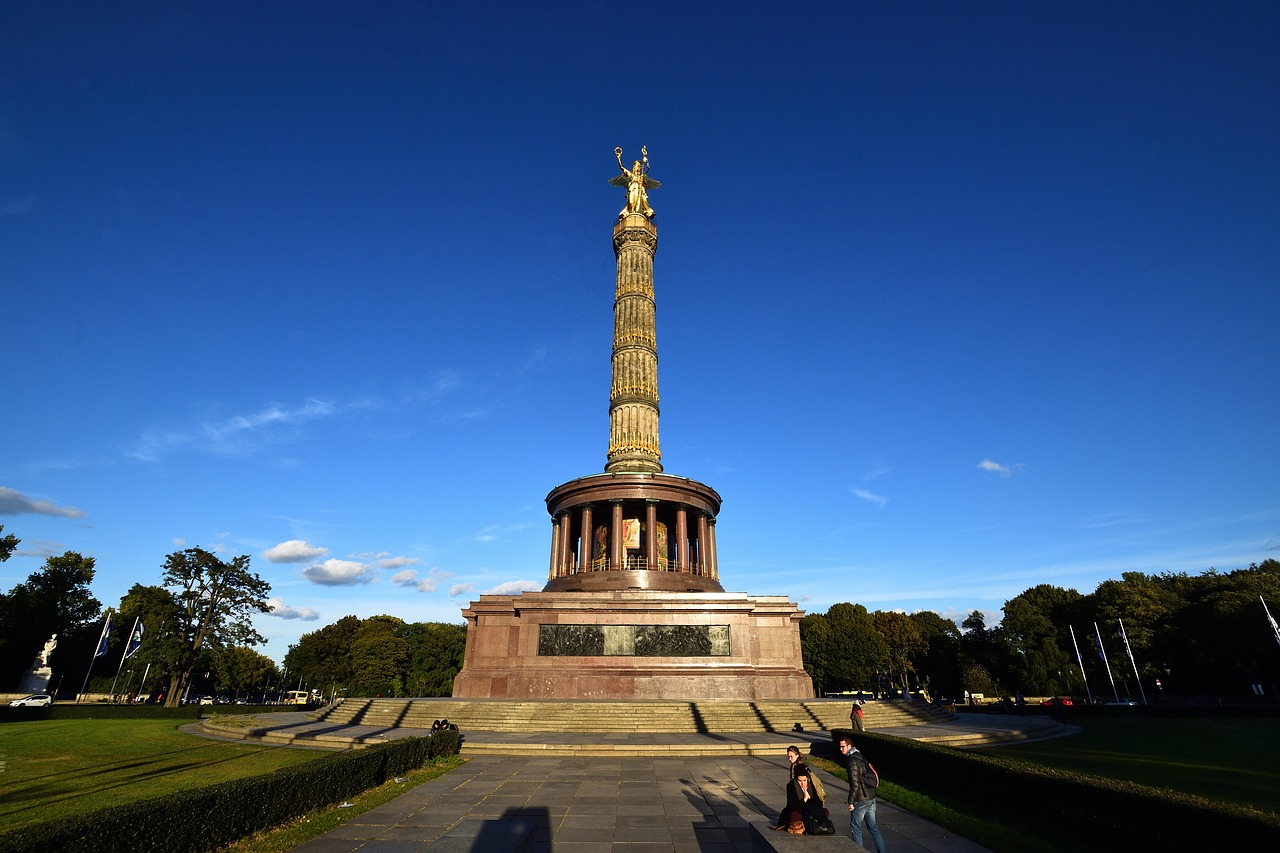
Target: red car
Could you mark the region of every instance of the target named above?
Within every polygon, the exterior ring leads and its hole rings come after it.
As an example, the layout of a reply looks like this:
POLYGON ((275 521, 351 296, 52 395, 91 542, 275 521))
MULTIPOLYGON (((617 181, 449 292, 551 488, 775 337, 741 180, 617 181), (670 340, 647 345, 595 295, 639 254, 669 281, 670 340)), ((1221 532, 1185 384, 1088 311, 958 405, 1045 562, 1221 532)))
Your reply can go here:
MULTIPOLYGON (((1065 706, 1073 706, 1073 701, 1071 697, 1055 697, 1065 706)), ((1040 704, 1044 706, 1049 706, 1053 704, 1055 698, 1044 699, 1040 704)))

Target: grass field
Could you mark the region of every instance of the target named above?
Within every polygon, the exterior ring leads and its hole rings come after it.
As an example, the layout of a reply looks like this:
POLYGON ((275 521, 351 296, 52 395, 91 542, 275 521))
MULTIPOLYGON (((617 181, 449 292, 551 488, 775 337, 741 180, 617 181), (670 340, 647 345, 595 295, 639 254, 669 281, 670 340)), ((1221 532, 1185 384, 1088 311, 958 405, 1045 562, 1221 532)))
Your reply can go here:
POLYGON ((48 720, 0 724, 0 831, 36 820, 55 819, 129 801, 159 796, 178 790, 256 775, 318 758, 325 752, 224 742, 189 736, 179 731, 174 720, 48 720))
POLYGON ((1276 758, 1280 753, 1280 718, 1226 718, 1182 719, 1103 719, 1078 721, 1082 734, 1035 743, 988 749, 984 751, 1067 770, 1175 790, 1219 801, 1248 805, 1280 814, 1280 775, 1276 771, 1276 758))

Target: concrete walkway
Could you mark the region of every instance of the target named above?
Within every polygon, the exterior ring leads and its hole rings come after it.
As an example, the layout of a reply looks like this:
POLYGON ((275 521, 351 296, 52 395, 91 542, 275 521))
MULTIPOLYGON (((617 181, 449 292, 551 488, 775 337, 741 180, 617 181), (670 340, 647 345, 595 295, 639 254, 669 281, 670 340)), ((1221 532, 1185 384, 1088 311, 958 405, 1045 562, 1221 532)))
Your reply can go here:
MULTIPOLYGON (((480 757, 295 849, 300 853, 394 853, 427 850, 437 853, 529 851, 536 853, 729 853, 764 850, 853 850, 844 783, 819 770, 829 795, 829 809, 838 834, 827 837, 792 836, 768 829, 785 801, 784 784, 789 776, 784 752, 773 758, 742 756, 668 758, 480 757)), ((878 806, 879 824, 888 850, 945 853, 978 853, 985 849, 882 801, 878 806)), ((864 830, 864 846, 872 846, 864 830)))
MULTIPOLYGON (((786 745, 830 753, 830 732, 709 734, 502 733, 466 731, 463 752, 470 762, 295 849, 301 853, 394 853, 429 850, 433 853, 530 851, 537 853, 722 853, 763 850, 853 850, 844 782, 820 770, 837 835, 828 837, 792 836, 768 829, 785 801, 786 745)), ((258 717, 258 727, 213 728, 204 720, 204 736, 246 738, 295 746, 340 748, 429 733, 419 729, 339 725, 317 722, 302 713, 286 712, 258 717)), ((945 724, 876 729, 876 733, 973 745, 1013 739, 1030 740, 1064 733, 1046 719, 964 714, 945 724)), ((980 853, 984 848, 881 800, 877 807, 879 824, 888 850, 942 853, 980 853)), ((864 848, 873 848, 864 828, 864 848)))

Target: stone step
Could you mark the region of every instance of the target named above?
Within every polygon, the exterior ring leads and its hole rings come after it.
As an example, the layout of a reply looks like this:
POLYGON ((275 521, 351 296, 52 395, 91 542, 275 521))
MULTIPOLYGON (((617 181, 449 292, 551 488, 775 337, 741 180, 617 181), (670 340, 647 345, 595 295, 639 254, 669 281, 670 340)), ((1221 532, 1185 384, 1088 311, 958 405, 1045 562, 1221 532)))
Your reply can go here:
MULTIPOLYGON (((463 730, 517 732, 555 731, 615 733, 641 733, 657 731, 684 733, 767 732, 792 731, 797 723, 806 730, 847 729, 849 704, 843 701, 801 700, 674 702, 667 701, 633 702, 456 700, 448 699, 352 699, 314 712, 313 719, 335 724, 417 728, 429 728, 435 720, 446 718, 463 730)), ((923 724, 951 719, 949 712, 914 701, 868 702, 864 716, 866 728, 871 729, 923 724)))

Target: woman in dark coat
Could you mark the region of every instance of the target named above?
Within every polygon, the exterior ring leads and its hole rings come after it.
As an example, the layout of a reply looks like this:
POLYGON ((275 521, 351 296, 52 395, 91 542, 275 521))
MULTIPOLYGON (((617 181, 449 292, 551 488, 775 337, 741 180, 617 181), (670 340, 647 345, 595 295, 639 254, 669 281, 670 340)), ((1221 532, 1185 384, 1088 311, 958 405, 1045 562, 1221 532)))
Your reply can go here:
POLYGON ((795 774, 787 786, 787 801, 781 813, 778 825, 771 827, 776 830, 786 830, 791 833, 799 834, 804 832, 807 820, 817 821, 829 819, 829 814, 812 783, 808 770, 795 774))

